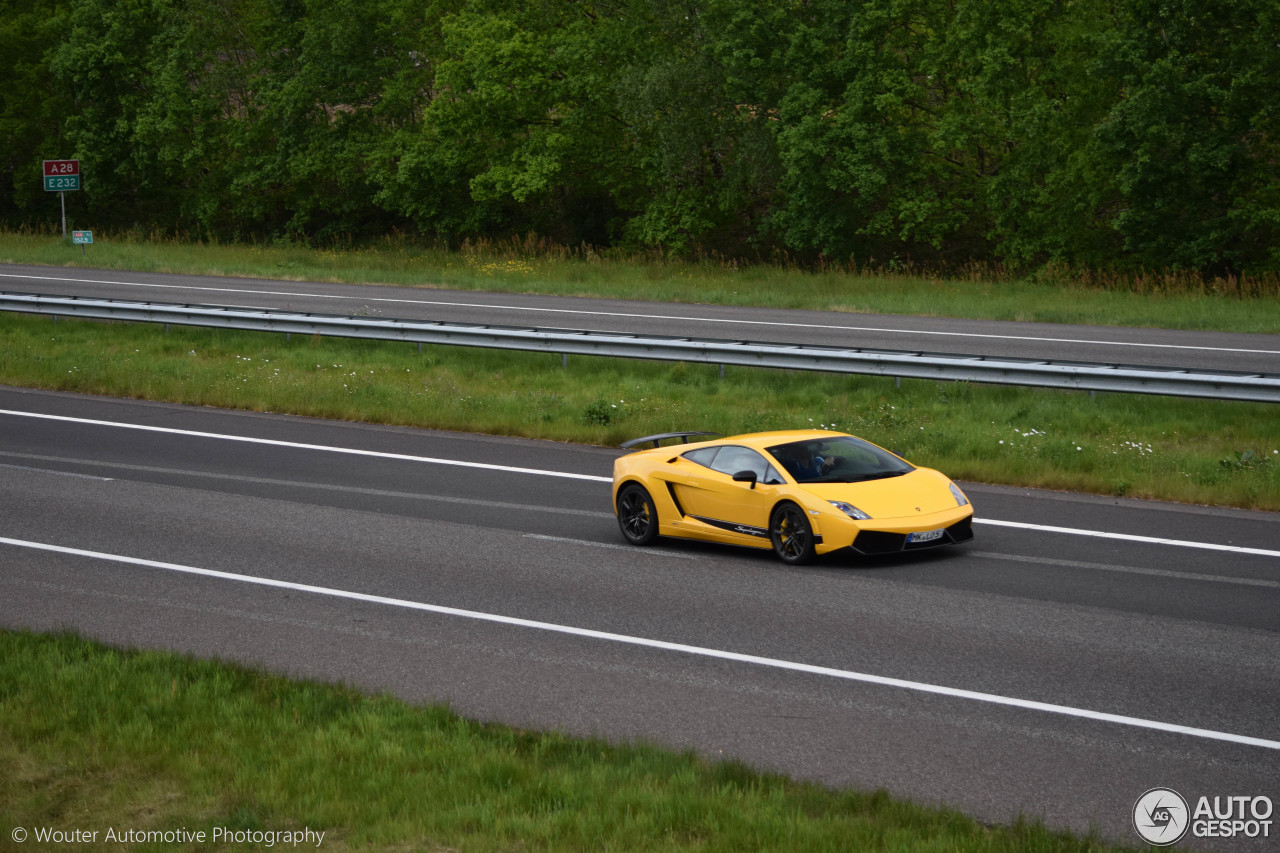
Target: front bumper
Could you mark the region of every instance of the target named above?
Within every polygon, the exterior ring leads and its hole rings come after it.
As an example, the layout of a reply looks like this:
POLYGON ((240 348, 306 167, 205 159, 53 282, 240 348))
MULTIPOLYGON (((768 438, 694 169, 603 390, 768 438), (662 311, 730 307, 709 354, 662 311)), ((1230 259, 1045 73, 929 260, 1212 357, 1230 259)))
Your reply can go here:
POLYGON ((944 528, 942 537, 926 542, 909 542, 909 533, 871 530, 863 530, 858 533, 850 547, 854 552, 864 555, 876 555, 921 550, 968 541, 973 538, 972 525, 972 515, 944 528))
POLYGON ((878 555, 920 550, 969 541, 973 538, 972 523, 973 513, 971 507, 965 506, 917 517, 858 521, 828 513, 820 517, 818 526, 823 537, 817 552, 828 553, 847 548, 860 555, 878 555), (910 534, 942 529, 942 534, 936 539, 924 542, 907 542, 910 534))

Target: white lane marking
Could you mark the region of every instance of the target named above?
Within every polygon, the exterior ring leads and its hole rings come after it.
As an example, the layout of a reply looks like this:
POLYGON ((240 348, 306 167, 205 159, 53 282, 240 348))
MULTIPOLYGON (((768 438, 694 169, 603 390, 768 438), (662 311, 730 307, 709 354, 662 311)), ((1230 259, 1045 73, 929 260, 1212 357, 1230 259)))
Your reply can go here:
POLYGON ((314 450, 353 455, 517 473, 521 473, 600 482, 612 482, 612 478, 597 476, 500 465, 470 461, 454 460, 285 441, 151 426, 0 409, 0 415, 8 415, 136 430, 299 449, 314 450))
POLYGON ((1280 355, 1280 350, 1247 349, 1137 342, 953 332, 793 322, 753 320, 586 310, 457 302, 451 301, 307 293, 303 292, 194 286, 0 273, 0 277, 198 291, 261 295, 275 295, 324 299, 395 303, 607 317, 673 320, 694 322, 882 333, 1079 344, 1252 354, 1280 355))
POLYGON ((238 574, 23 540, 0 537, 0 544, 251 584, 396 607, 612 642, 683 653, 932 694, 1123 725, 1276 750, 1280 750, 1278 741, 1042 702, 777 659, 501 615, 254 576, 238 574))
POLYGON ((111 482, 111 478, 103 477, 72 472, 67 472, 58 470, 8 464, 0 464, 0 469, 16 470, 44 474, 49 474, 90 480, 111 482))
MULTIPOLYGON (((266 478, 151 466, 104 462, 86 459, 19 453, 0 450, 0 457, 91 466, 109 469, 256 484, 364 495, 429 501, 575 516, 614 519, 615 515, 609 512, 506 502, 488 499, 465 498, 436 494, 376 489, 325 483, 266 478)), ((15 468, 111 481, 107 478, 22 466, 0 464, 0 468, 15 468)))
POLYGON ((677 558, 691 560, 698 560, 696 556, 654 548, 640 549, 630 546, 564 537, 540 534, 525 533, 522 537, 540 540, 572 544, 591 547, 627 551, 633 554, 641 553, 648 555, 677 558))
MULTIPOLYGON (((420 456, 222 434, 37 413, 0 409, 0 415, 7 415, 188 436, 381 458, 572 479, 612 484, 612 477, 571 473, 420 456)), ((1115 533, 982 518, 975 518, 974 522, 1022 529, 1194 548, 1276 557, 1280 557, 1280 551, 1115 533)))
POLYGON ((1078 529, 1021 522, 999 520, 987 518, 974 518, 974 523, 978 523, 1043 532, 1059 533, 1148 544, 1154 544, 1274 557, 1280 557, 1280 551, 1256 548, 1153 537, 1130 534, 1078 529))
POLYGON ((1280 589, 1280 581, 1261 579, 1219 576, 1213 575, 1138 567, 1067 560, 970 550, 966 552, 969 556, 1025 563, 1068 567, 1111 572, 1145 575, 1183 580, 1189 580, 1222 583, 1280 589))

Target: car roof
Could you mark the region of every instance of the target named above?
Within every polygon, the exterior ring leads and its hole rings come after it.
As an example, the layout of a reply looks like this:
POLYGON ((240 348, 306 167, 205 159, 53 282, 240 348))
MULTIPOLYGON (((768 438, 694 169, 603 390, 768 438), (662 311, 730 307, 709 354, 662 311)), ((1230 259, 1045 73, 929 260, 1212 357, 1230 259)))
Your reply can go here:
POLYGON ((827 430, 807 429, 809 430, 789 430, 761 432, 728 436, 705 441, 649 449, 641 452, 663 452, 670 453, 674 451, 680 454, 699 448, 729 444, 741 445, 760 450, 794 441, 840 437, 848 434, 827 430))
POLYGON ((752 433, 729 437, 720 441, 729 441, 755 447, 765 447, 797 441, 830 438, 842 436, 847 434, 828 430, 806 429, 808 430, 787 430, 752 433))

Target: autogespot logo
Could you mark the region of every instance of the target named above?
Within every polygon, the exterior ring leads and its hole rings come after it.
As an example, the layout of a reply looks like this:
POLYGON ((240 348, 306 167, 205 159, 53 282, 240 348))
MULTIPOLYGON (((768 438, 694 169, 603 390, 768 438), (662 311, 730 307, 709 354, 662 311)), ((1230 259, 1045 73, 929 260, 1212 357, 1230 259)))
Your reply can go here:
POLYGON ((1154 788, 1145 792, 1135 803, 1133 811, 1133 825, 1140 836, 1153 846, 1164 846, 1174 844, 1184 836, 1189 826, 1189 812, 1186 800, 1177 792, 1167 788, 1154 788))

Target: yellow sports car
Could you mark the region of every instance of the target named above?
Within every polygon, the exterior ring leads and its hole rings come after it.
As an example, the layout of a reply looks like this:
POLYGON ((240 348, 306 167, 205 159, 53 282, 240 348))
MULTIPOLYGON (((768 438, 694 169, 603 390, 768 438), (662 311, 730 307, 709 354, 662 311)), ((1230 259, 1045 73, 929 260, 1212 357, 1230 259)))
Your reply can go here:
POLYGON ((963 542, 972 539, 972 507, 963 492, 943 474, 933 469, 915 467, 896 455, 855 436, 822 430, 756 433, 689 443, 689 439, 715 433, 665 433, 626 441, 621 447, 655 446, 616 459, 613 474, 613 501, 621 532, 630 544, 647 545, 661 535, 772 549, 786 564, 804 564, 817 555, 845 549, 864 555, 894 553, 963 542), (685 443, 662 445, 676 439, 685 443))

